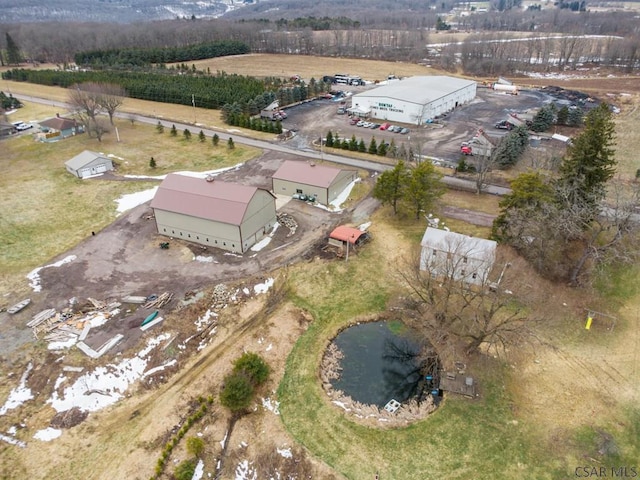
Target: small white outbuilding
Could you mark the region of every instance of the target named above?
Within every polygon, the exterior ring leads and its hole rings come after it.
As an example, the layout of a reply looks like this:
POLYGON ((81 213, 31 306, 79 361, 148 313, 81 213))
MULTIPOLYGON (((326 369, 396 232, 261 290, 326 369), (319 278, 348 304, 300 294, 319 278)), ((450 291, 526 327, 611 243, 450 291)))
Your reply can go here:
POLYGON ((85 178, 114 170, 113 163, 111 159, 101 154, 87 150, 86 150, 70 159, 65 164, 67 171, 78 178, 85 178))

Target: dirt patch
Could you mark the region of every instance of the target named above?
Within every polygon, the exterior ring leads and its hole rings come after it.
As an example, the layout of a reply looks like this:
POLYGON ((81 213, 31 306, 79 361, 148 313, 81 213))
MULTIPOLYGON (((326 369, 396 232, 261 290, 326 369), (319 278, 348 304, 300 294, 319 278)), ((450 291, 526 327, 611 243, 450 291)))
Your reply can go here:
MULTIPOLYGON (((40 271, 41 292, 32 294, 32 305, 18 315, 10 316, 6 313, 0 313, 0 332, 8 334, 17 328, 23 333, 0 342, 0 354, 8 355, 30 339, 29 330, 22 326, 36 313, 47 308, 61 310, 69 305, 69 299, 74 298, 83 303, 89 296, 104 301, 119 301, 125 295, 147 296, 164 292, 172 292, 175 300, 160 310, 160 315, 167 315, 188 292, 216 282, 228 282, 269 272, 308 254, 321 239, 325 237, 334 226, 348 218, 349 212, 331 212, 302 202, 290 201, 279 210, 295 220, 297 228, 293 236, 287 228, 279 228, 267 247, 257 252, 250 250, 243 255, 230 254, 224 251, 162 236, 157 233, 152 211, 148 204, 142 205, 119 217, 114 223, 95 235, 89 233, 85 241, 55 260, 74 255, 75 260, 55 268, 47 268, 40 271), (164 242, 169 242, 169 249, 161 249, 159 245, 164 242)), ((139 325, 151 311, 132 305, 124 305, 120 313, 104 326, 92 330, 87 343, 95 349, 119 332, 126 336, 112 353, 123 352, 137 344, 141 336, 139 325)), ((270 177, 285 159, 300 159, 294 156, 270 151, 259 158, 220 175, 220 180, 270 188, 270 177)))

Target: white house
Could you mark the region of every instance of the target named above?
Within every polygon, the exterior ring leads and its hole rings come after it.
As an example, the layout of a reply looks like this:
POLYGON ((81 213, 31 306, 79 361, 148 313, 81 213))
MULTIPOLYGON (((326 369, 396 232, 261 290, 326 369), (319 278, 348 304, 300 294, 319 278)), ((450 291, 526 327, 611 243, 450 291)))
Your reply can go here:
POLYGON ((497 245, 495 241, 463 235, 458 233, 427 227, 421 243, 421 248, 420 270, 428 271, 433 275, 459 281, 480 285, 487 283, 489 275, 494 264, 497 245))

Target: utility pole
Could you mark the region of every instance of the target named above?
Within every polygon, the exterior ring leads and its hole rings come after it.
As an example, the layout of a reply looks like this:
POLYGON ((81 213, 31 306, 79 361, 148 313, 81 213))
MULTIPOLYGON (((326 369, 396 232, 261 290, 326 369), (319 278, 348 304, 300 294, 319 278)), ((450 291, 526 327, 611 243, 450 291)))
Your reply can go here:
POLYGON ((198 123, 197 122, 196 115, 197 112, 195 102, 195 97, 193 93, 192 96, 192 103, 194 110, 194 124, 198 123))

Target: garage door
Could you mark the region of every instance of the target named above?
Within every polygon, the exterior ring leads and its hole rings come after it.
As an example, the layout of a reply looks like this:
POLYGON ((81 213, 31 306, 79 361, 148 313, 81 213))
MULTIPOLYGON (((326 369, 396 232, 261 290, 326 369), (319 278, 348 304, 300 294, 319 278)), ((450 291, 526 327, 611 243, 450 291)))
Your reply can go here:
POLYGON ((102 173, 107 171, 107 167, 106 164, 100 164, 96 166, 96 173, 102 173))
POLYGON ((91 169, 89 168, 79 169, 79 177, 82 178, 86 177, 91 175, 91 169))

